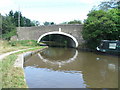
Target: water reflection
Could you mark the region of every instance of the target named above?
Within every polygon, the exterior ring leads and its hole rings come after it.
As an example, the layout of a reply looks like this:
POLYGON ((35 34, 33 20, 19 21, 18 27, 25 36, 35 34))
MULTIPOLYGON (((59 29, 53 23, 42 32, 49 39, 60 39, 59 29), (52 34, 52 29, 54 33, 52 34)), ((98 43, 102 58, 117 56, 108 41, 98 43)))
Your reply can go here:
POLYGON ((75 49, 70 49, 72 50, 65 48, 64 49, 64 53, 63 50, 60 49, 58 52, 55 47, 54 49, 51 48, 47 49, 49 50, 46 49, 44 52, 38 53, 38 56, 41 58, 39 59, 46 63, 51 64, 58 65, 60 67, 67 63, 69 63, 73 62, 76 58, 78 54, 78 51, 75 49), (67 53, 67 55, 64 54, 67 53), (64 59, 63 57, 64 55, 64 59))
POLYGON ((33 88, 37 87, 42 88, 48 87, 49 88, 55 88, 53 87, 62 88, 104 88, 114 88, 118 87, 118 58, 116 57, 109 56, 99 55, 89 52, 84 52, 78 51, 74 49, 60 48, 48 48, 41 52, 34 55, 27 60, 28 61, 24 63, 26 79, 29 87, 33 88))

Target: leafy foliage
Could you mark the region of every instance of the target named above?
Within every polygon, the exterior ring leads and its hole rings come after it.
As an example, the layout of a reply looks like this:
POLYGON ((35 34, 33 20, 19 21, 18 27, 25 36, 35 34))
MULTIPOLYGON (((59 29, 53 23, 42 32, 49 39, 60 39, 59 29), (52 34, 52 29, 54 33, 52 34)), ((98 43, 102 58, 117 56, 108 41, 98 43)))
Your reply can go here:
POLYGON ((22 16, 21 12, 17 11, 14 13, 13 12, 12 10, 11 10, 8 15, 10 15, 8 16, 12 18, 12 21, 15 25, 17 28, 19 25, 19 20, 20 22, 20 26, 22 27, 26 27, 24 26, 28 27, 38 25, 40 23, 37 21, 32 21, 29 19, 23 16, 22 16), (37 23, 37 24, 36 25, 36 23, 37 23))
POLYGON ((102 10, 106 11, 110 9, 117 8, 115 9, 119 8, 120 10, 120 1, 118 0, 106 0, 102 2, 100 2, 102 3, 92 9, 97 10, 102 10))
POLYGON ((50 25, 54 25, 56 23, 52 22, 46 22, 48 21, 44 22, 45 27, 46 26, 50 25))
POLYGON ((31 21, 31 20, 27 18, 22 16, 21 12, 16 11, 15 13, 11 10, 8 15, 4 16, 3 17, 0 13, 0 38, 7 40, 10 40, 11 36, 17 35, 16 34, 16 27, 18 27, 20 25, 20 27, 25 27, 38 26, 39 24, 39 22, 37 21, 31 21), (20 23, 19 22, 20 19, 20 23))
POLYGON ((98 45, 100 41, 104 39, 113 40, 120 40, 120 27, 119 29, 120 25, 120 12, 119 7, 120 9, 120 4, 119 0, 107 0, 102 2, 100 3, 102 4, 100 4, 96 7, 91 10, 88 14, 88 18, 84 21, 84 30, 82 31, 83 37, 86 41, 86 45, 90 48, 95 49, 98 45))
POLYGON ((83 23, 79 20, 74 20, 73 21, 65 22, 60 23, 62 24, 81 24, 83 23))
POLYGON ((81 21, 79 20, 75 20, 73 21, 69 21, 68 24, 81 24, 81 21))
POLYGON ((118 14, 118 9, 111 9, 106 12, 102 10, 96 10, 92 11, 88 14, 88 18, 84 21, 84 30, 82 31, 83 37, 86 41, 88 47, 94 49, 95 49, 97 45, 98 45, 100 41, 104 39, 113 40, 117 40, 120 35, 120 32, 119 27, 120 23, 118 19, 119 17, 120 19, 120 16, 118 14))
POLYGON ((16 28, 14 24, 13 22, 12 24, 12 18, 11 18, 8 16, 2 16, 2 31, 1 35, 2 33, 2 38, 8 40, 10 40, 10 37, 16 34, 16 28))

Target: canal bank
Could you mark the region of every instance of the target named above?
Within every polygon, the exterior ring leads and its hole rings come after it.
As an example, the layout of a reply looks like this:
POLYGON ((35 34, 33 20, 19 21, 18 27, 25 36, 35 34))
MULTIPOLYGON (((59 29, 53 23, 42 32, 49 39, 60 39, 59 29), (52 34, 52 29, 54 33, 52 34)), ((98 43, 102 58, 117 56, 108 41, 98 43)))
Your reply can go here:
POLYGON ((26 52, 32 52, 32 54, 35 52, 37 52, 43 49, 43 48, 47 48, 45 47, 35 47, 31 49, 25 49, 27 50, 17 52, 5 57, 4 60, 3 58, 1 62, 0 60, 0 63, 1 69, 0 69, 2 73, 1 78, 2 81, 1 82, 2 85, 0 85, 2 88, 27 88, 27 86, 24 78, 24 74, 23 65, 22 66, 23 62, 23 56, 26 56, 25 53, 26 52), (25 54, 21 54, 22 53, 23 53, 25 54))
POLYGON ((48 46, 45 47, 38 50, 30 51, 28 51, 26 52, 18 55, 18 58, 16 60, 14 64, 14 67, 19 67, 23 68, 24 60, 24 59, 33 55, 49 47, 46 47, 48 46))

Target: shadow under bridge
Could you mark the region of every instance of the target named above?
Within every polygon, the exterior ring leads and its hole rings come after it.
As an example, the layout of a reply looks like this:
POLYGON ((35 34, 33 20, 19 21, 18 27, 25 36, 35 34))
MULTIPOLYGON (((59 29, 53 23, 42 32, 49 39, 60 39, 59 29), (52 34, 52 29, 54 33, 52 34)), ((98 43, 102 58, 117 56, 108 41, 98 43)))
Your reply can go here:
POLYGON ((53 32, 49 32, 44 34, 39 37, 38 42, 39 44, 41 42, 49 46, 54 47, 66 47, 77 48, 78 46, 78 40, 77 42, 76 38, 69 34, 63 32, 55 31, 53 32))

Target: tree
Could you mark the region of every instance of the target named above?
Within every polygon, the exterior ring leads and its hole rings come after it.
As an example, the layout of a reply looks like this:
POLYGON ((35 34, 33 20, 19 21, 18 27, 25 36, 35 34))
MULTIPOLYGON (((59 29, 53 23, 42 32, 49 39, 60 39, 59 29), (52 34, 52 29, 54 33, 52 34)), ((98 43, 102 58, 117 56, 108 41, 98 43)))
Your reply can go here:
POLYGON ((117 21, 118 15, 115 13, 117 13, 116 9, 111 9, 113 10, 110 10, 106 12, 102 10, 98 10, 98 11, 96 10, 92 11, 88 14, 88 18, 84 21, 84 27, 82 32, 83 36, 83 37, 86 41, 88 47, 93 49, 97 48, 95 47, 98 46, 99 42, 104 39, 113 40, 117 40, 118 38, 118 33, 120 33, 120 32, 117 27, 118 23, 117 21))
POLYGON ((79 20, 75 20, 73 21, 69 21, 68 24, 81 24, 81 21, 79 20))
POLYGON ((27 18, 24 20, 26 23, 26 25, 24 26, 30 27, 31 25, 31 20, 27 18))
POLYGON ((68 22, 61 22, 63 23, 59 23, 62 24, 68 24, 68 22))
MULTIPOLYGON (((19 19, 18 18, 20 14, 20 24, 22 23, 23 24, 21 21, 22 16, 21 12, 16 11, 14 14, 14 22, 17 28, 19 25, 18 26, 18 21, 19 19)), ((23 20, 22 19, 22 21, 23 21, 23 20)), ((20 25, 20 26, 21 26, 22 25, 20 25)))
POLYGON ((47 22, 44 22, 44 25, 47 26, 49 25, 49 22, 45 21, 47 22))
POLYGON ((110 17, 111 19, 115 24, 115 29, 116 27, 115 31, 116 30, 115 32, 117 33, 112 33, 113 36, 117 38, 115 39, 119 38, 117 39, 120 40, 120 10, 115 8, 116 9, 111 9, 108 11, 109 15, 109 19, 110 17))
POLYGON ((2 33, 3 39, 10 40, 11 36, 12 36, 16 34, 16 28, 14 24, 11 20, 11 17, 9 16, 2 16, 2 33))
POLYGON ((119 8, 120 10, 120 1, 118 0, 107 0, 102 2, 100 3, 102 4, 100 4, 96 7, 93 8, 93 10, 102 10, 106 11, 110 9, 117 8, 119 8))
POLYGON ((49 24, 53 25, 56 23, 52 22, 49 24))
POLYGON ((15 24, 15 23, 14 20, 15 22, 14 18, 14 14, 12 10, 11 10, 8 15, 10 18, 12 23, 15 24))
POLYGON ((34 21, 36 22, 33 22, 35 26, 39 26, 40 24, 40 22, 38 21, 34 21))
POLYGON ((14 15, 13 11, 11 10, 8 15, 8 16, 13 17, 14 15))
POLYGON ((46 22, 48 21, 44 22, 45 27, 46 26, 50 25, 54 25, 56 23, 52 22, 46 22))
POLYGON ((23 16, 22 17, 22 13, 18 11, 17 10, 14 14, 13 11, 11 10, 8 15, 10 16, 12 21, 15 25, 16 27, 20 26, 18 24, 19 20, 20 17, 20 25, 22 27, 26 26, 27 27, 35 26, 35 23, 34 23, 29 19, 23 16))
POLYGON ((29 19, 23 16, 22 16, 21 12, 17 11, 15 13, 11 10, 8 15, 6 13, 6 16, 2 16, 0 13, 0 35, 1 35, 3 39, 10 40, 11 36, 16 35, 16 27, 20 26, 18 24, 19 18, 20 15, 20 25, 22 27, 26 26, 27 27, 35 26, 35 24, 38 25, 39 23, 37 20, 36 23, 33 22, 29 19))

